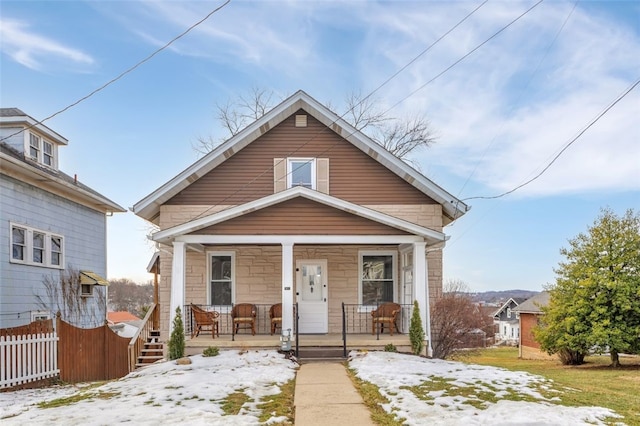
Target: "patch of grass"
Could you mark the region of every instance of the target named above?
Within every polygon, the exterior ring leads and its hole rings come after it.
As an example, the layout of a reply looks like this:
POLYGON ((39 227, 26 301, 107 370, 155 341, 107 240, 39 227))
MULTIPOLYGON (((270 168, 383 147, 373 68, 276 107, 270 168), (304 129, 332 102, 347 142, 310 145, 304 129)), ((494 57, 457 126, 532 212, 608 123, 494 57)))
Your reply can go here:
POLYGON ((85 400, 100 399, 110 399, 119 396, 121 392, 106 392, 100 391, 96 392, 83 390, 83 391, 73 395, 66 397, 58 398, 50 401, 46 401, 38 403, 37 406, 42 409, 59 407, 71 405, 85 400))
POLYGON ((176 390, 182 388, 182 386, 181 386, 167 385, 169 386, 165 386, 164 389, 171 390, 176 390))
POLYGON ((203 350, 203 357, 209 357, 218 356, 219 354, 219 348, 214 346, 209 346, 203 350))
POLYGON ((554 397, 561 398, 557 403, 568 406, 598 406, 608 408, 623 416, 623 419, 609 419, 608 423, 623 422, 629 426, 640 426, 640 400, 638 396, 638 390, 640 386, 640 357, 621 357, 622 368, 609 368, 610 360, 609 356, 590 356, 585 359, 585 364, 580 366, 564 366, 557 360, 530 360, 518 359, 518 348, 493 348, 478 351, 471 355, 467 354, 462 361, 476 364, 500 367, 514 371, 523 371, 542 376, 555 381, 554 389, 562 388, 564 392, 560 393, 548 390, 546 396, 551 392, 554 397))
POLYGON ((229 395, 224 399, 221 407, 225 415, 237 415, 244 404, 248 402, 253 401, 244 393, 244 389, 240 389, 240 390, 229 395))
POLYGON ((354 370, 347 368, 348 374, 354 384, 356 389, 362 397, 365 405, 368 407, 371 413, 371 418, 376 425, 383 426, 402 426, 405 419, 403 418, 398 419, 396 415, 388 413, 381 407, 381 404, 389 403, 389 400, 380 394, 378 387, 371 383, 362 380, 357 377, 354 370))
POLYGON ((290 381, 280 386, 281 393, 266 398, 270 398, 261 402, 258 407, 262 412, 259 418, 260 423, 264 423, 272 417, 286 416, 287 421, 278 424, 285 425, 294 425, 294 402, 295 378, 290 381))

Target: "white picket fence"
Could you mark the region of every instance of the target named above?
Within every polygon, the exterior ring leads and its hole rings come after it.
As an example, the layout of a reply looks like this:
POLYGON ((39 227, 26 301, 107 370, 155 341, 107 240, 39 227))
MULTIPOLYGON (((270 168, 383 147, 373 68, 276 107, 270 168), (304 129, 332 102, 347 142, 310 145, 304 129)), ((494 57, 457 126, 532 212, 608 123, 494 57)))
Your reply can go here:
POLYGON ((58 336, 54 333, 0 337, 0 389, 11 388, 26 383, 49 378, 59 375, 57 356, 57 348, 58 336))

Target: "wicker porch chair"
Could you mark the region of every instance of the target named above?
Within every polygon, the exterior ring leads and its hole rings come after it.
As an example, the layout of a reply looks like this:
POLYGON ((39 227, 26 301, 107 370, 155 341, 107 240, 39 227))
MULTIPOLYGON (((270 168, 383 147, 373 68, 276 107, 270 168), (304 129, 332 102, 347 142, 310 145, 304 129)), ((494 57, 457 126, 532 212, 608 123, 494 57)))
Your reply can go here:
POLYGON ((212 338, 215 338, 215 334, 219 335, 219 312, 215 311, 207 311, 194 304, 190 305, 195 325, 191 337, 196 337, 199 335, 200 331, 211 330, 212 338))
POLYGON ((278 303, 271 306, 269 313, 271 324, 271 336, 275 333, 278 326, 282 329, 282 303, 278 303))
POLYGON ((396 321, 401 308, 399 304, 390 302, 386 302, 382 304, 375 310, 371 312, 372 318, 372 334, 376 334, 376 326, 380 325, 380 332, 384 334, 384 327, 386 323, 389 328, 390 335, 393 336, 393 329, 395 326, 396 332, 399 332, 396 321))
POLYGON ((250 328, 253 336, 256 334, 255 328, 257 313, 257 307, 253 304, 245 303, 241 303, 233 306, 232 313, 233 324, 234 330, 234 334, 236 334, 242 325, 242 328, 250 328))

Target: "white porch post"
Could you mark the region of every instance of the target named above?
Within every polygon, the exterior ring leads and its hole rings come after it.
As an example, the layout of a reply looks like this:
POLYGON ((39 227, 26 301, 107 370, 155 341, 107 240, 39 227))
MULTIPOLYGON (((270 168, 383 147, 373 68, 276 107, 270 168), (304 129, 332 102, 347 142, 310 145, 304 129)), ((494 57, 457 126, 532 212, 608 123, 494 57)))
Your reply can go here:
POLYGON ((294 299, 293 294, 293 243, 282 243, 282 322, 281 333, 284 335, 289 328, 293 334, 294 317, 293 310, 294 299))
MULTIPOLYGON (((185 293, 184 289, 185 285, 185 270, 186 248, 186 243, 173 241, 173 258, 172 267, 171 286, 170 309, 170 317, 169 332, 173 332, 173 324, 175 317, 175 311, 178 306, 182 311, 184 308, 185 293)), ((182 312, 183 320, 184 322, 184 312, 182 312)))
POLYGON ((430 319, 429 291, 428 272, 428 267, 426 259, 426 242, 414 242, 413 245, 414 285, 414 292, 415 298, 418 302, 420 310, 421 323, 423 324, 425 332, 427 356, 433 356, 432 345, 430 319))

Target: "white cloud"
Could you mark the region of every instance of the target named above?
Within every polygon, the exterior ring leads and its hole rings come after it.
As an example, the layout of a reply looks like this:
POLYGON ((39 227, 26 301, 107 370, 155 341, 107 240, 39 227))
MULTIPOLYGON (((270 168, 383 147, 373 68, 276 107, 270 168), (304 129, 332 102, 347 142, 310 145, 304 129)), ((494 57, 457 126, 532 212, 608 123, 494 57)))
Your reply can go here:
POLYGON ((0 49, 14 60, 26 67, 36 70, 41 70, 45 68, 46 61, 52 59, 71 61, 78 64, 90 65, 94 63, 94 59, 89 55, 79 50, 64 45, 56 41, 31 31, 28 24, 24 22, 10 19, 2 18, 0 21, 0 39, 2 39, 2 43, 0 43, 0 49))

